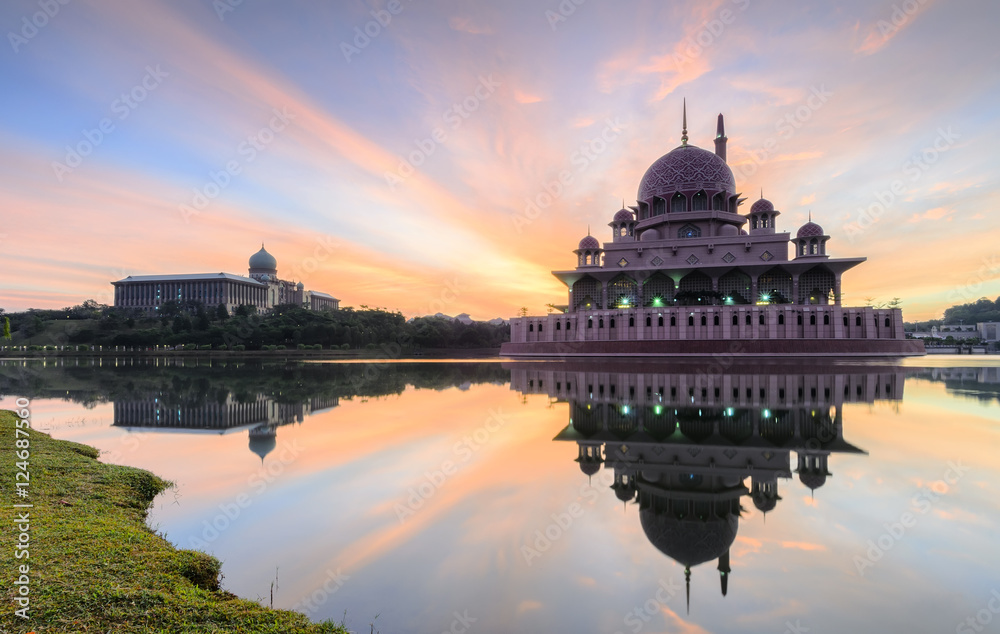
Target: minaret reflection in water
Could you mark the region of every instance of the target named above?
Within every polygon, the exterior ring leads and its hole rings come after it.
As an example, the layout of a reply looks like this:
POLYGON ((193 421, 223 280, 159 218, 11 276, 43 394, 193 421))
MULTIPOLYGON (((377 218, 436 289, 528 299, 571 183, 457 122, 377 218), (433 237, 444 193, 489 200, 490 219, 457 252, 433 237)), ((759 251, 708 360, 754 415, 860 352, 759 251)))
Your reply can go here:
POLYGON ((830 367, 781 366, 731 367, 723 374, 693 365, 667 367, 650 365, 529 364, 511 364, 511 388, 526 394, 543 394, 569 405, 569 424, 553 440, 577 442, 579 468, 590 478, 604 468, 614 472, 611 488, 624 504, 637 504, 642 530, 656 548, 684 567, 689 611, 692 568, 716 560, 722 595, 727 595, 731 547, 737 534, 744 496, 749 496, 755 508, 765 514, 775 509, 780 500, 779 479, 792 479, 793 473, 814 494, 832 474, 828 461, 833 453, 867 454, 844 438, 843 404, 902 400, 904 377, 901 369, 881 367, 830 367), (792 452, 796 453, 796 469, 792 470, 792 452))

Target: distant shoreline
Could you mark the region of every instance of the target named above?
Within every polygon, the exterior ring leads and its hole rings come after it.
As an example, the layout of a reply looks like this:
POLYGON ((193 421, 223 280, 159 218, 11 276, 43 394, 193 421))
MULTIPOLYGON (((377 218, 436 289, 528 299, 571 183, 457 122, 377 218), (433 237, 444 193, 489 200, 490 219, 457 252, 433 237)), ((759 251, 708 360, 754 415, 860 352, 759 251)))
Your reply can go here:
POLYGON ((500 348, 470 349, 453 349, 449 348, 433 349, 405 350, 391 354, 394 350, 377 348, 373 350, 366 349, 352 350, 299 350, 295 349, 243 351, 213 350, 93 350, 84 351, 70 350, 46 350, 24 351, 0 350, 0 359, 80 358, 137 357, 233 359, 250 358, 261 359, 311 360, 366 359, 386 361, 414 358, 446 358, 465 359, 491 357, 499 357, 500 348))

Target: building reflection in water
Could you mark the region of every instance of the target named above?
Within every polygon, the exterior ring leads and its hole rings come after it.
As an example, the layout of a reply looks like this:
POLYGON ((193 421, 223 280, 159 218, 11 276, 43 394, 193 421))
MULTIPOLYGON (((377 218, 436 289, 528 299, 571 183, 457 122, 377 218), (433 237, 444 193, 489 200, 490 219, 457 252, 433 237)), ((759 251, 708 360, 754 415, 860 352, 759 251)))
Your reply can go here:
POLYGON ((569 423, 554 440, 577 442, 579 468, 590 478, 602 468, 613 471, 612 489, 622 502, 636 504, 644 534, 657 549, 684 567, 689 609, 692 568, 716 561, 723 595, 727 595, 731 547, 736 537, 745 495, 766 516, 781 500, 779 480, 796 477, 814 493, 831 476, 830 455, 842 453, 866 454, 844 438, 843 404, 902 399, 904 376, 902 369, 882 367, 825 369, 796 366, 733 367, 720 375, 703 366, 642 366, 619 365, 549 364, 512 364, 512 388, 526 394, 543 394, 569 405, 569 423))
POLYGON ((196 401, 169 405, 158 397, 136 400, 114 400, 114 426, 133 432, 231 433, 247 430, 249 435, 249 449, 263 460, 276 446, 276 436, 278 427, 292 423, 301 423, 308 416, 338 406, 338 397, 313 398, 301 403, 282 403, 265 394, 258 394, 254 397, 237 399, 230 392, 223 402, 196 401))

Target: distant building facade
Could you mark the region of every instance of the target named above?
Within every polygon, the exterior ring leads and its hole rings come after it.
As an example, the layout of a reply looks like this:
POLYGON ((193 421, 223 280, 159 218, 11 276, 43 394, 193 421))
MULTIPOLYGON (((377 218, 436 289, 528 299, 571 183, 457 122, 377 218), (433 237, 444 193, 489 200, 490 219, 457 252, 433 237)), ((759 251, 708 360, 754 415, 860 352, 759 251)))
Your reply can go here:
POLYGON ((231 314, 238 306, 251 305, 259 312, 266 313, 278 305, 291 304, 318 311, 339 309, 339 300, 326 293, 306 290, 301 282, 297 283, 277 278, 277 261, 262 245, 261 249, 249 259, 249 277, 220 272, 219 273, 131 276, 114 282, 114 307, 137 309, 154 315, 164 303, 173 300, 182 306, 200 303, 210 309, 222 303, 231 314))

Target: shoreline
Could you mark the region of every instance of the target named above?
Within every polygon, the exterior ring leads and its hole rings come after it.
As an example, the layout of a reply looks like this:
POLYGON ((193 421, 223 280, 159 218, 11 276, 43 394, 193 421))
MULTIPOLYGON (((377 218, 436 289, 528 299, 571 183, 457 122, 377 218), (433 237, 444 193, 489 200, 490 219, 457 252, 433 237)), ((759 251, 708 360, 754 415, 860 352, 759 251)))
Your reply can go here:
POLYGON ((8 410, 0 410, 0 441, 5 458, 0 466, 0 479, 7 493, 3 504, 22 522, 11 529, 18 547, 4 548, 0 556, 0 569, 7 580, 0 617, 0 630, 16 632, 212 632, 269 632, 347 634, 343 628, 330 622, 312 623, 304 614, 269 608, 221 589, 221 563, 214 557, 198 551, 178 549, 145 524, 150 503, 171 484, 145 470, 100 462, 95 447, 55 438, 32 429, 14 431, 19 416, 8 410), (27 472, 27 497, 15 497, 17 472, 27 472))

